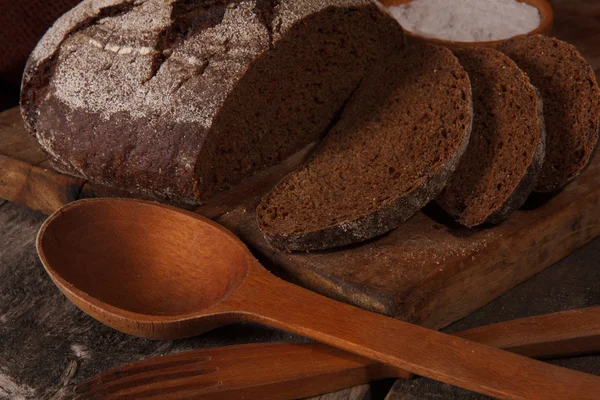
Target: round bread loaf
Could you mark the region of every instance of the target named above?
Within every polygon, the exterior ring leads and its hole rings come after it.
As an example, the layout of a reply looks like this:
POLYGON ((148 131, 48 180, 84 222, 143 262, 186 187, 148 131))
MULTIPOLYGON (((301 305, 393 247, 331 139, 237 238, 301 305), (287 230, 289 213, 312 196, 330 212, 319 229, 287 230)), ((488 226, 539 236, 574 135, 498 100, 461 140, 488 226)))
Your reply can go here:
POLYGON ((473 127, 469 144, 458 167, 437 200, 439 205, 462 224, 471 227, 486 223, 499 223, 524 204, 528 196, 534 189, 542 167, 545 151, 545 134, 541 103, 535 89, 530 83, 526 74, 509 58, 496 50, 481 48, 467 48, 455 51, 457 58, 468 74, 471 82, 474 106, 473 127))
POLYGON ((55 167, 63 172, 108 185, 178 201, 198 203, 279 161, 324 135, 364 76, 367 66, 404 47, 402 29, 383 7, 373 0, 85 0, 55 23, 31 54, 22 83, 22 113, 28 129, 33 132, 55 167))
POLYGON ((538 35, 513 37, 498 48, 515 61, 518 66, 527 73, 533 85, 540 91, 544 106, 544 115, 547 133, 545 161, 536 188, 539 192, 551 192, 560 189, 580 175, 589 163, 597 147, 600 118, 600 93, 593 70, 572 45, 553 38, 538 35))
POLYGON ((389 231, 407 219, 438 195, 455 169, 467 145, 471 128, 471 92, 468 76, 450 51, 442 47, 422 45, 396 55, 372 69, 351 99, 338 122, 306 164, 286 177, 263 198, 257 210, 258 224, 266 238, 277 248, 288 250, 317 250, 341 246, 363 241, 389 231))

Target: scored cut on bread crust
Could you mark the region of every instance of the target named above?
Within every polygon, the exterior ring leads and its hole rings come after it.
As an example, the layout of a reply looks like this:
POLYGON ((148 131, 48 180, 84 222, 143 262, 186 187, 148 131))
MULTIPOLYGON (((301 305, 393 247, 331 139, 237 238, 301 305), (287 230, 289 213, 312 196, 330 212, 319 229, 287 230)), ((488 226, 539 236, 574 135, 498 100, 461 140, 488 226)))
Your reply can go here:
POLYGON ((325 134, 370 66, 389 53, 402 50, 404 45, 403 29, 376 0, 214 0, 198 1, 176 0, 85 0, 57 21, 40 42, 30 57, 22 83, 21 109, 27 129, 34 134, 56 169, 99 183, 180 202, 201 203, 259 171, 279 162, 325 134))
POLYGON ((540 92, 544 107, 544 115, 547 135, 546 144, 546 158, 535 191, 552 192, 560 189, 577 178, 589 164, 594 155, 598 140, 600 120, 600 93, 593 69, 572 45, 554 38, 546 37, 542 35, 524 35, 505 41, 497 48, 516 62, 519 67, 527 73, 532 83, 540 92))
POLYGON ((263 198, 257 209, 258 224, 268 241, 276 248, 302 251, 326 249, 360 242, 387 232, 397 226, 437 196, 456 167, 467 145, 471 128, 472 105, 469 78, 452 53, 445 48, 428 45, 420 45, 393 56, 384 63, 373 67, 350 100, 340 119, 315 152, 304 165, 287 176, 263 198))
POLYGON ((469 144, 457 169, 438 198, 437 203, 461 224, 472 227, 486 223, 499 223, 522 206, 536 185, 543 163, 545 152, 545 132, 542 108, 536 89, 532 86, 526 74, 508 57, 494 49, 476 48, 466 48, 454 51, 456 56, 469 75, 473 96, 473 127, 469 144))

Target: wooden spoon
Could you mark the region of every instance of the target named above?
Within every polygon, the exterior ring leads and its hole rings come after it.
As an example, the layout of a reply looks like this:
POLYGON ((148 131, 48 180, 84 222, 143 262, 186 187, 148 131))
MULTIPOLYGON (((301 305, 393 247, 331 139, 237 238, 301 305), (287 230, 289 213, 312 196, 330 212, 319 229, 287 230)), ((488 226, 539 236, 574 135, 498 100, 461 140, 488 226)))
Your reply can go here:
MULTIPOLYGON (((130 398, 140 399, 154 396, 163 400, 187 398, 217 399, 230 398, 281 400, 314 396, 381 379, 396 377, 409 378, 410 374, 400 369, 391 367, 321 344, 260 343, 204 349, 167 355, 130 363, 111 369, 87 380, 75 387, 74 392, 88 400, 98 399, 111 400, 130 398)), ((600 352, 600 306, 596 306, 520 319, 494 324, 454 334, 464 338, 532 357, 570 356, 600 352)))
POLYGON ((37 247, 40 258, 53 281, 71 301, 93 317, 118 330, 141 337, 155 339, 172 339, 188 337, 234 322, 253 321, 296 333, 397 368, 474 391, 501 398, 595 399, 600 391, 600 378, 533 360, 514 354, 359 309, 324 297, 276 278, 263 268, 239 239, 223 227, 196 214, 155 203, 124 199, 91 199, 72 203, 60 209, 45 222, 39 233, 37 247))

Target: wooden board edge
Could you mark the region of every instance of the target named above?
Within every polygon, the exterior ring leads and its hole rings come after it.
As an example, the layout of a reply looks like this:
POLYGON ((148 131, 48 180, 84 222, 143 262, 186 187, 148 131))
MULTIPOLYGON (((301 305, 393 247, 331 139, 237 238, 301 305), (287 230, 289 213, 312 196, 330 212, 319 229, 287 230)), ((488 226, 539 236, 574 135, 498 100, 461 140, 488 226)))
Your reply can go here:
POLYGON ((51 214, 63 205, 78 199, 80 192, 85 180, 78 178, 60 174, 48 169, 33 166, 25 162, 13 159, 0 154, 0 169, 3 173, 0 177, 0 197, 15 203, 23 205, 34 210, 39 211, 47 215, 51 214))
POLYGON ((564 258, 600 235, 600 189, 589 193, 577 203, 572 203, 549 218, 539 219, 527 228, 527 232, 535 231, 538 235, 530 240, 523 229, 507 239, 501 247, 497 241, 479 252, 472 261, 480 259, 482 263, 459 263, 458 268, 447 268, 453 272, 443 279, 422 282, 418 288, 412 288, 401 301, 394 313, 394 317, 434 329, 440 329, 466 316, 500 296, 516 286, 564 258), (567 237, 557 236, 555 232, 570 232, 567 237), (464 282, 467 278, 470 282, 468 290, 464 291, 464 282), (435 299, 426 294, 436 292, 435 299), (457 302, 461 303, 463 307, 456 307, 457 302), (444 287, 439 285, 440 280, 444 282, 444 287))
POLYGON ((345 282, 341 279, 316 273, 314 270, 304 268, 300 266, 293 267, 287 262, 281 261, 281 258, 286 256, 279 253, 273 255, 274 264, 276 262, 278 271, 281 271, 285 279, 329 298, 373 312, 389 316, 394 316, 395 304, 390 297, 383 296, 374 289, 360 288, 351 283, 345 282), (294 268, 297 272, 298 268, 303 268, 303 274, 294 273, 294 268))

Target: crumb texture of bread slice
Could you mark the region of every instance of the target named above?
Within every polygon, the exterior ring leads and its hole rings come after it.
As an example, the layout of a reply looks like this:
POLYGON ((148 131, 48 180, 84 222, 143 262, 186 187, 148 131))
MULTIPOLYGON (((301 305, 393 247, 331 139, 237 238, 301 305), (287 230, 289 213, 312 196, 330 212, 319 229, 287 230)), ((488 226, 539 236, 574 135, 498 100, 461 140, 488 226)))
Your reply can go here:
POLYGON ((530 83, 528 77, 510 58, 493 49, 466 48, 454 51, 456 56, 469 75, 473 96, 473 127, 468 147, 458 167, 437 200, 439 205, 462 224, 471 227, 487 223, 497 223, 507 218, 512 212, 521 207, 537 183, 545 155, 545 136, 541 102, 534 87, 530 83))
POLYGON ((550 192, 559 190, 579 176, 589 164, 597 146, 600 120, 600 93, 593 69, 573 46, 560 40, 539 35, 518 36, 505 42, 497 48, 514 60, 519 67, 527 73, 533 85, 540 91, 544 109, 544 115, 547 134, 545 160, 536 190, 542 192, 550 192))
POLYGON ((316 151, 304 165, 286 177, 262 199, 257 211, 259 225, 266 238, 277 248, 288 250, 320 250, 361 242, 393 229, 437 196, 456 167, 467 145, 471 128, 472 114, 471 88, 467 74, 449 50, 437 46, 420 45, 393 56, 384 63, 373 67, 350 100, 339 120, 316 151))

